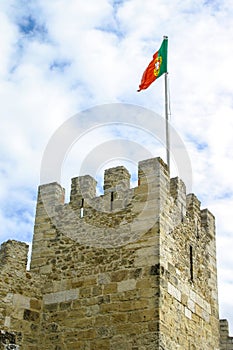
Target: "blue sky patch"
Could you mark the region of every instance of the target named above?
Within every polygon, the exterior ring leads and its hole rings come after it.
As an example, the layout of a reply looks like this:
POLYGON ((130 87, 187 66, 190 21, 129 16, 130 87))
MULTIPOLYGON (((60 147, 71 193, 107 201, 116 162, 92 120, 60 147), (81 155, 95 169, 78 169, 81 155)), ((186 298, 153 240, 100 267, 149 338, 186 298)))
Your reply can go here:
POLYGON ((50 70, 55 71, 65 72, 63 71, 72 64, 71 63, 71 62, 67 60, 54 60, 50 65, 50 70))
POLYGON ((24 18, 22 22, 20 24, 19 22, 19 27, 21 32, 27 35, 27 34, 31 34, 36 28, 36 20, 34 19, 30 16, 29 16, 25 18, 24 18))
POLYGON ((45 26, 41 24, 39 24, 35 18, 30 15, 27 16, 22 18, 20 22, 18 24, 20 32, 27 36, 34 36, 36 35, 43 36, 47 34, 47 30, 45 26))
POLYGON ((208 148, 208 144, 204 142, 198 143, 199 142, 195 142, 196 145, 198 150, 202 151, 203 150, 207 149, 208 148))
POLYGON ((207 149, 208 147, 208 143, 206 142, 200 141, 194 137, 194 135, 189 134, 188 137, 189 141, 193 143, 195 146, 197 150, 202 151, 207 149))
POLYGON ((233 194, 230 190, 229 192, 224 192, 218 195, 217 195, 215 199, 220 200, 224 200, 233 198, 233 194))
POLYGON ((124 36, 123 32, 118 29, 116 25, 112 26, 109 24, 105 25, 95 27, 95 29, 103 32, 115 35, 118 39, 120 39, 124 38, 124 36))
POLYGON ((212 8, 213 10, 218 11, 220 6, 220 5, 219 1, 213 0, 207 0, 204 2, 204 6, 207 6, 212 8))

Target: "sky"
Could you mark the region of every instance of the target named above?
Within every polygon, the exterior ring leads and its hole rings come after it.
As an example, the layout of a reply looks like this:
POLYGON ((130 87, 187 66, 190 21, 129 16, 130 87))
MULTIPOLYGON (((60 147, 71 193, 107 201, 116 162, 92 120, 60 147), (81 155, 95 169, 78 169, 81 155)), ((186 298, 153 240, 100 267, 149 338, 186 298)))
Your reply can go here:
MULTIPOLYGON (((233 69, 232 61, 233 47, 233 11, 232 0, 97 0, 46 1, 42 0, 10 0, 0 2, 0 88, 1 110, 0 147, 0 243, 9 239, 16 239, 31 243, 32 238, 37 192, 37 188, 41 181, 41 166, 46 148, 56 131, 73 117, 83 111, 117 103, 143 107, 163 117, 164 113, 164 81, 162 76, 145 91, 137 92, 143 71, 149 63, 154 53, 160 46, 164 35, 168 35, 168 68, 170 107, 170 123, 183 142, 190 159, 192 168, 192 191, 199 197, 203 208, 207 207, 216 217, 220 317, 229 319, 231 333, 233 336, 233 246, 232 223, 233 191, 232 173, 233 169, 233 98, 232 91, 233 69)), ((165 160, 164 146, 138 129, 106 125, 94 130, 86 128, 85 135, 69 145, 62 165, 61 182, 69 196, 70 178, 79 175, 87 159, 92 159, 96 149, 101 155, 104 149, 108 149, 108 157, 101 159, 94 169, 101 193, 101 175, 106 167, 119 165, 119 161, 127 163, 132 173, 136 171, 136 161, 145 153, 138 151, 138 159, 128 153, 124 157, 125 144, 115 142, 127 139, 131 146, 136 142, 154 156, 160 156, 165 160)), ((172 175, 179 176, 179 168, 173 158, 172 175)))

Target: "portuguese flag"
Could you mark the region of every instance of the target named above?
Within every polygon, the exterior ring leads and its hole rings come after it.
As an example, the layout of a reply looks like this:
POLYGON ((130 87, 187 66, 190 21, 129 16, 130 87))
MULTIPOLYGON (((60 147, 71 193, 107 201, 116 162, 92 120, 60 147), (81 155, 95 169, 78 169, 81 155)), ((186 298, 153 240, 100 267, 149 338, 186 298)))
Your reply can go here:
POLYGON ((147 89, 151 84, 153 82, 162 75, 162 74, 167 73, 167 54, 168 38, 164 36, 164 39, 159 50, 153 55, 153 58, 144 72, 141 80, 141 84, 139 86, 138 92, 144 89, 147 89))

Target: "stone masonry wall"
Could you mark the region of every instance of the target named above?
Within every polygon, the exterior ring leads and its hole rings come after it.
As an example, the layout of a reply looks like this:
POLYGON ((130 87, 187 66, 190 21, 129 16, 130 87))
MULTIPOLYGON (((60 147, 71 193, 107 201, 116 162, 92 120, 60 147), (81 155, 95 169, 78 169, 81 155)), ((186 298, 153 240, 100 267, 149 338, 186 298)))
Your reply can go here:
POLYGON ((137 350, 158 349, 162 350, 190 349, 203 350, 232 349, 228 347, 219 347, 219 330, 216 267, 215 232, 214 217, 207 209, 201 210, 199 201, 193 194, 186 196, 185 186, 179 178, 170 179, 166 166, 160 158, 139 162, 139 186, 133 189, 129 187, 130 175, 124 167, 109 168, 105 173, 103 196, 96 197, 96 181, 88 175, 72 179, 70 202, 64 204, 64 189, 56 182, 39 187, 33 242, 31 266, 30 271, 26 271, 27 245, 13 241, 5 242, 0 251, 1 275, 3 283, 0 284, 1 299, 0 304, 0 345, 6 349, 7 342, 24 350, 68 350, 77 349, 96 350, 100 349, 137 350))
POLYGON ((214 218, 208 210, 200 210, 200 203, 194 195, 189 195, 187 202, 187 212, 185 217, 181 218, 181 222, 173 230, 167 225, 168 217, 164 222, 164 226, 161 222, 161 248, 160 270, 161 292, 162 296, 160 301, 163 306, 163 311, 161 315, 161 332, 163 336, 165 347, 173 349, 219 349, 219 331, 218 308, 217 283, 216 267, 214 227, 214 218), (170 329, 175 330, 172 338, 170 329))
POLYGON ((0 331, 0 349, 37 349, 38 342, 39 326, 41 315, 41 299, 40 280, 39 276, 35 276, 32 272, 26 271, 28 247, 25 243, 10 240, 2 244, 0 251, 0 331))
MULTIPOLYGON (((62 204, 63 191, 59 185, 55 184, 42 186, 39 193, 33 245, 33 251, 31 269, 44 276, 43 315, 42 326, 44 333, 41 345, 44 349, 109 349, 150 349, 159 347, 158 324, 159 320, 158 303, 158 278, 154 276, 153 269, 158 263, 158 223, 159 209, 157 199, 161 190, 159 182, 150 186, 143 180, 145 167, 142 163, 140 167, 141 186, 135 189, 126 188, 126 181, 119 175, 120 184, 115 181, 115 172, 119 171, 129 179, 129 173, 123 168, 114 169, 105 176, 106 186, 106 193, 100 197, 93 197, 95 182, 90 176, 79 179, 73 179, 70 204, 62 204), (57 204, 55 210, 51 209, 52 196, 57 204), (49 203, 49 210, 46 209, 46 198, 49 203), (124 191, 119 191, 123 183, 124 191), (81 206, 84 210, 81 218, 81 206), (152 188, 148 194, 148 186, 152 188)), ((163 165, 158 161, 154 163, 155 170, 159 174, 163 165)))
POLYGON ((220 336, 221 334, 220 341, 220 350, 233 350, 233 337, 231 337, 229 336, 229 332, 228 321, 225 319, 221 320, 220 321, 220 336))

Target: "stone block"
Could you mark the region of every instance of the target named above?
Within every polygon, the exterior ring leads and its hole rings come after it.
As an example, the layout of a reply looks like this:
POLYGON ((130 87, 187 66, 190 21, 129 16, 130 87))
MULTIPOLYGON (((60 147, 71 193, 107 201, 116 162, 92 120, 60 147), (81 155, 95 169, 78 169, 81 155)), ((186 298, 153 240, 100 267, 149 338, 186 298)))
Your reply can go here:
POLYGON ((172 296, 178 301, 181 302, 181 291, 179 290, 174 286, 170 283, 168 281, 168 293, 172 296))
POLYGON ((185 316, 191 320, 192 318, 192 312, 186 307, 184 308, 185 316))
POLYGON ((132 279, 128 280, 126 280, 119 282, 118 281, 118 285, 117 288, 119 293, 122 292, 132 290, 136 288, 136 280, 132 279))
POLYGON ((20 309, 18 308, 23 309, 30 308, 30 298, 20 294, 14 294, 13 297, 13 304, 15 308, 20 309))
POLYGON ((128 270, 124 269, 124 270, 113 271, 111 274, 111 281, 114 282, 119 282, 127 278, 128 274, 128 270))
POLYGON ((66 302, 64 301, 74 300, 78 298, 79 294, 79 289, 72 289, 58 292, 46 294, 43 297, 43 301, 45 305, 57 303, 66 302))

